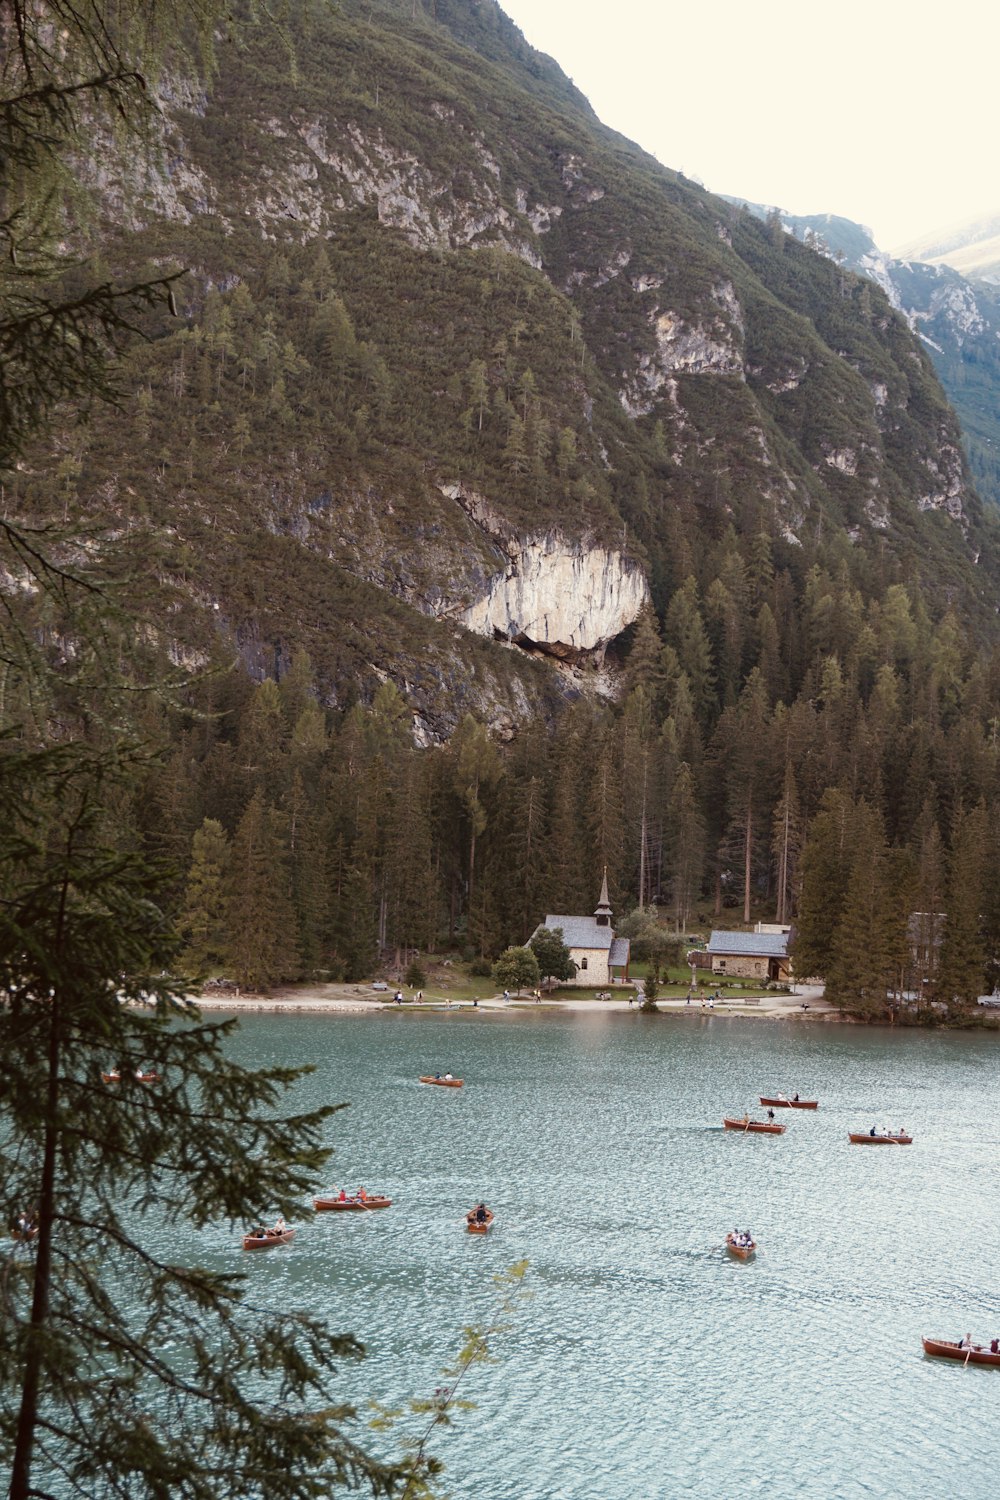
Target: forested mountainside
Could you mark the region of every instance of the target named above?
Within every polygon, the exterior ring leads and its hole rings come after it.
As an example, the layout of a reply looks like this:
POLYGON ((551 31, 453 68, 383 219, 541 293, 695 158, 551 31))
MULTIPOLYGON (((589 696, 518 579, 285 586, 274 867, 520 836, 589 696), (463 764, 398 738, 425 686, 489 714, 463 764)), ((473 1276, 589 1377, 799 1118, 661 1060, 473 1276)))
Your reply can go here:
POLYGON ((510 725, 573 685, 504 652, 482 653, 457 622, 573 656, 602 648, 636 617, 648 586, 659 613, 689 576, 705 591, 718 573, 718 549, 734 547, 750 568, 750 541, 763 529, 800 592, 813 562, 842 561, 867 598, 894 582, 917 584, 935 610, 958 601, 970 620, 993 612, 993 552, 961 458, 958 428, 922 349, 872 286, 665 169, 600 124, 554 64, 535 55, 494 3, 382 3, 292 7, 291 56, 259 31, 219 45, 219 73, 208 93, 169 89, 163 171, 148 178, 105 163, 99 178, 106 205, 128 229, 104 239, 108 264, 186 265, 179 326, 134 356, 126 425, 114 415, 63 436, 63 495, 108 507, 147 529, 158 564, 192 607, 188 630, 235 643, 252 673, 279 672, 296 644, 309 647, 327 703, 343 702, 387 674, 405 690, 430 738, 449 732, 464 705, 510 725), (573 620, 552 619, 569 585, 580 606, 573 620))
MULTIPOLYGON (((122 407, 62 428, 11 477, 7 501, 28 516, 89 527, 80 555, 115 572, 140 624, 132 652, 165 649, 191 680, 140 727, 171 750, 118 815, 124 833, 172 859, 190 957, 261 982, 319 972, 363 975, 381 949, 457 941, 484 955, 525 938, 545 910, 591 910, 605 863, 617 911, 651 899, 671 905, 679 929, 712 910, 797 912, 807 827, 821 813, 835 828, 824 892, 841 901, 825 930, 859 1005, 898 972, 906 912, 979 899, 995 825, 1000 659, 997 654, 997 525, 969 483, 958 424, 921 345, 878 286, 655 162, 602 124, 552 61, 535 55, 492 0, 346 0, 336 8, 290 3, 287 50, 256 29, 217 43, 217 72, 205 90, 175 74, 164 91, 163 159, 145 174, 107 149, 93 183, 105 213, 99 263, 114 272, 186 265, 175 322, 130 352, 122 407)), ((982 976, 988 941, 974 923, 961 955, 982 976)))
MULTIPOLYGON (((972 277, 947 261, 892 257, 879 250, 866 227, 830 214, 797 216, 781 213, 781 224, 793 236, 833 256, 844 266, 876 281, 922 341, 961 424, 972 479, 980 496, 991 505, 1000 506, 1000 288, 989 278, 972 277)), ((760 205, 749 205, 753 214, 766 221, 773 211, 760 205)))

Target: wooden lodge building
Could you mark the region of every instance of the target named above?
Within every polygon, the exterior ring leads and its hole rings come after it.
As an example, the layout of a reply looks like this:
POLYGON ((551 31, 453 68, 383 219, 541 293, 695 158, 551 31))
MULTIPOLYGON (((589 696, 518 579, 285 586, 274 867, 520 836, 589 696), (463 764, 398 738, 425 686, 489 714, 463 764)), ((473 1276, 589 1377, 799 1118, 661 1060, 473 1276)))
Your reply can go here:
POLYGON ((549 930, 561 929, 564 942, 576 967, 576 975, 568 984, 602 987, 627 982, 630 953, 630 943, 628 939, 615 936, 605 870, 598 906, 592 916, 552 914, 546 916, 541 926, 549 930))
MULTIPOLYGON (((712 930, 706 951, 698 955, 702 962, 708 960, 713 974, 721 978, 729 976, 754 979, 763 982, 789 983, 793 976, 788 950, 791 927, 759 923, 753 932, 712 930)), ((688 962, 695 960, 692 954, 688 962)))

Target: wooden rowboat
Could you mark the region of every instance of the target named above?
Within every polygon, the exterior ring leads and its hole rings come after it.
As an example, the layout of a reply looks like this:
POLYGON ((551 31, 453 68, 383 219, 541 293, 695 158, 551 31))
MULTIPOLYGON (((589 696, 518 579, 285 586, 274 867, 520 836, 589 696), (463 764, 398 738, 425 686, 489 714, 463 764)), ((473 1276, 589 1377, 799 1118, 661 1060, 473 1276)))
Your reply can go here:
POLYGON ((818 1108, 818 1100, 789 1099, 782 1096, 771 1097, 759 1096, 761 1104, 766 1107, 785 1107, 814 1110, 818 1108))
POLYGON ((121 1081, 121 1075, 119 1071, 113 1069, 113 1071, 101 1073, 102 1081, 106 1084, 116 1083, 121 1081))
POLYGON ((449 1078, 428 1075, 419 1077, 419 1080, 422 1084, 443 1086, 451 1088, 462 1088, 464 1081, 461 1079, 449 1078))
POLYGON ((386 1208, 392 1204, 391 1197, 376 1195, 368 1195, 363 1199, 353 1196, 342 1199, 336 1196, 319 1196, 312 1198, 315 1211, 362 1211, 386 1208))
POLYGON ((782 1124, 763 1121, 750 1120, 745 1117, 740 1119, 725 1117, 723 1122, 725 1129, 745 1133, 763 1133, 779 1135, 785 1132, 787 1127, 782 1124))
POLYGON ((30 1242, 35 1240, 39 1234, 39 1225, 29 1225, 23 1228, 16 1225, 13 1229, 11 1236, 14 1241, 21 1242, 30 1242))
POLYGON ((282 1230, 272 1228, 264 1230, 263 1235, 248 1234, 243 1237, 243 1250, 253 1250, 269 1248, 282 1244, 290 1244, 296 1232, 295 1228, 286 1228, 282 1230))
POLYGON ((863 1133, 849 1133, 849 1139, 851 1143, 873 1145, 895 1144, 900 1145, 908 1145, 912 1143, 912 1137, 904 1134, 880 1134, 872 1135, 868 1132, 863 1133))
POLYGON ((153 1070, 142 1071, 138 1069, 135 1074, 136 1080, 142 1083, 147 1084, 153 1083, 159 1081, 159 1075, 157 1071, 153 1070))
POLYGON ((726 1247, 729 1254, 742 1261, 747 1261, 754 1255, 756 1248, 756 1242, 752 1240, 749 1245, 741 1244, 737 1239, 735 1233, 731 1232, 726 1234, 726 1247))
POLYGON ((471 1210, 466 1219, 467 1232, 471 1234, 485 1234, 489 1231, 494 1219, 493 1211, 486 1209, 486 1218, 479 1222, 475 1217, 475 1210, 471 1210))
POLYGON ((954 1341, 939 1340, 923 1337, 922 1342, 924 1352, 929 1355, 960 1361, 966 1363, 1000 1367, 1000 1352, 994 1353, 986 1346, 981 1345, 963 1346, 954 1341))

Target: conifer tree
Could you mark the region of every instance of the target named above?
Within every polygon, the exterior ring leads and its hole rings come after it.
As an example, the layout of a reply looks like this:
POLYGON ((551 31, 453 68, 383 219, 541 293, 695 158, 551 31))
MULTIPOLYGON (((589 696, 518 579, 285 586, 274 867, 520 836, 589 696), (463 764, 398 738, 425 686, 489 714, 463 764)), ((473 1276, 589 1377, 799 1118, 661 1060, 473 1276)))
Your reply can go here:
POLYGON ((937 975, 940 945, 944 929, 946 897, 946 854, 933 803, 929 800, 925 803, 915 834, 915 850, 914 911, 912 915, 912 986, 921 997, 933 991, 937 975))
POLYGON ((291 903, 295 920, 297 972, 308 976, 323 965, 329 946, 329 892, 323 822, 317 801, 308 794, 300 771, 296 768, 284 807, 291 903))
POLYGON ((668 675, 664 659, 663 644, 655 613, 650 605, 645 605, 641 612, 635 626, 635 631, 625 670, 625 688, 627 694, 641 686, 648 694, 654 714, 665 707, 665 692, 668 675))
POLYGON ((439 882, 434 865, 428 778, 423 763, 413 754, 401 770, 399 786, 394 799, 395 812, 390 831, 387 861, 390 908, 389 938, 391 945, 404 950, 430 948, 434 942, 437 912, 440 902, 439 882))
POLYGON ((786 764, 781 796, 776 804, 772 820, 772 850, 776 874, 776 923, 783 924, 789 921, 793 908, 793 896, 801 838, 800 805, 793 765, 789 759, 786 764))
POLYGON ((0 1078, 4 1125, 0 1141, 0 1196, 5 1224, 26 1212, 33 1216, 38 1238, 6 1266, 0 1316, 0 1447, 14 1500, 53 1493, 163 1495, 215 1500, 258 1494, 301 1500, 346 1484, 385 1494, 402 1483, 406 1471, 368 1458, 349 1430, 351 1412, 330 1386, 333 1369, 362 1352, 353 1340, 286 1306, 276 1318, 244 1303, 233 1277, 158 1257, 146 1233, 151 1213, 199 1231, 220 1220, 235 1234, 264 1215, 296 1216, 324 1161, 320 1129, 330 1109, 285 1117, 280 1098, 299 1075, 290 1069, 246 1071, 227 1057, 227 1025, 204 1025, 169 974, 176 950, 160 901, 159 876, 143 859, 117 851, 107 839, 108 766, 77 745, 0 758, 0 813, 6 833, 0 856, 0 1078), (135 1083, 137 1070, 156 1072, 154 1085, 135 1083))
POLYGON ((796 932, 790 948, 797 976, 823 978, 830 972, 834 959, 836 938, 850 878, 853 808, 850 800, 840 789, 830 788, 823 796, 819 811, 809 825, 802 858, 802 888, 796 932))
POLYGON ((944 931, 941 943, 939 967, 935 991, 945 1004, 962 1008, 974 1005, 985 984, 986 957, 983 928, 988 827, 985 807, 981 804, 956 817, 950 848, 944 931))
POLYGON ((675 932, 687 932, 691 926, 694 910, 699 897, 705 862, 705 830, 699 807, 691 768, 684 762, 679 767, 671 793, 667 823, 668 829, 668 883, 671 890, 675 932))
POLYGON ((648 903, 652 895, 652 876, 650 830, 654 805, 658 800, 654 751, 654 727, 650 694, 641 684, 629 694, 621 713, 622 802, 624 861, 631 887, 636 892, 640 909, 648 903))
POLYGON ((194 835, 191 863, 179 929, 186 942, 183 961, 196 973, 219 968, 225 963, 228 949, 227 886, 229 875, 230 845, 221 823, 207 817, 194 835))
POLYGON ((503 783, 502 801, 498 814, 507 831, 503 857, 505 870, 504 886, 507 928, 512 937, 525 938, 544 915, 547 901, 554 899, 550 881, 550 846, 547 838, 549 819, 547 776, 549 747, 547 736, 540 726, 520 737, 503 783))
POLYGON ((279 781, 285 769, 284 753, 289 732, 286 727, 280 691, 273 679, 267 678, 256 687, 246 711, 241 719, 237 753, 248 800, 255 790, 266 789, 268 796, 274 798, 279 792, 279 781))
POLYGON ((849 1007, 856 1014, 876 1018, 887 1010, 888 948, 895 946, 887 894, 888 860, 881 817, 864 799, 850 813, 851 834, 846 886, 831 936, 831 957, 826 973, 826 995, 832 1002, 849 1007))
POLYGON ((625 856, 623 795, 620 759, 614 726, 607 724, 598 738, 593 769, 589 784, 586 831, 589 836, 588 865, 591 872, 606 869, 612 903, 621 907, 624 891, 625 856))
POLYGON ((769 782, 771 767, 769 735, 770 717, 765 688, 759 672, 753 669, 735 707, 725 710, 719 722, 716 753, 721 756, 727 792, 728 825, 727 833, 731 841, 740 845, 742 854, 743 922, 749 923, 756 847, 760 835, 766 827, 771 793, 769 782))
POLYGON ((259 790, 252 796, 234 837, 228 898, 229 949, 234 978, 242 985, 253 988, 266 988, 281 980, 291 978, 298 970, 298 956, 295 945, 295 926, 283 820, 259 790))
POLYGON ((502 763, 488 732, 470 713, 460 723, 451 742, 454 768, 455 785, 465 812, 468 829, 467 898, 470 907, 474 897, 477 841, 487 826, 488 814, 484 794, 503 774, 502 763))
POLYGON ((665 622, 666 638, 676 651, 681 670, 686 676, 696 716, 703 730, 709 722, 716 704, 714 675, 711 648, 698 602, 698 590, 696 580, 690 576, 673 596, 668 607, 665 622))
POLYGON ((591 703, 580 701, 565 713, 551 747, 551 807, 548 844, 549 893, 546 905, 550 911, 569 913, 587 912, 593 905, 595 859, 588 815, 595 746, 599 741, 604 723, 603 715, 591 703))

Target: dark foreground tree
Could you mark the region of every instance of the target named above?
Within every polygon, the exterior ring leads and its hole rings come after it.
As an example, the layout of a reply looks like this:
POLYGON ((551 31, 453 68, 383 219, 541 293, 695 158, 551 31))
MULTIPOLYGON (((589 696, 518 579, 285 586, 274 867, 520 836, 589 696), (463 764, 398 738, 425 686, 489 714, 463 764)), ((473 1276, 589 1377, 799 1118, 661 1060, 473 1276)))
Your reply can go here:
POLYGON ((283 1115, 283 1096, 300 1075, 295 1069, 245 1070, 226 1057, 227 1025, 205 1025, 168 976, 177 948, 162 909, 163 878, 136 849, 134 709, 164 670, 163 633, 123 621, 112 605, 123 568, 103 565, 108 542, 97 520, 54 528, 40 441, 54 421, 66 429, 122 386, 117 356, 150 310, 173 300, 173 272, 116 283, 87 265, 84 178, 140 182, 142 143, 155 153, 160 120, 154 87, 165 69, 173 86, 210 71, 212 46, 223 28, 281 15, 284 6, 250 0, 234 9, 222 0, 1 0, 0 28, 0 485, 29 452, 34 481, 30 515, 7 498, 0 524, 0 1233, 0 1462, 10 1500, 82 1497, 308 1500, 345 1488, 422 1498, 439 1466, 421 1447, 398 1465, 372 1458, 352 1435, 353 1413, 332 1384, 342 1365, 363 1353, 355 1340, 290 1307, 269 1313, 244 1301, 241 1277, 197 1267, 198 1233, 213 1221, 240 1233, 253 1220, 297 1213, 326 1156, 321 1139, 330 1109, 283 1115), (191 1229, 191 1256, 169 1263, 156 1249, 163 1223, 191 1229))
POLYGON ((0 758, 0 991, 0 1093, 4 1108, 0 1177, 5 1229, 27 1218, 34 1238, 11 1241, 0 1271, 0 1463, 11 1475, 10 1500, 39 1496, 284 1497, 305 1500, 341 1487, 420 1495, 436 1465, 425 1457, 387 1465, 368 1456, 349 1432, 353 1412, 330 1389, 334 1371, 363 1352, 355 1340, 292 1308, 268 1313, 244 1303, 240 1276, 197 1267, 197 1232, 222 1220, 237 1236, 250 1221, 296 1215, 327 1154, 320 1142, 329 1107, 303 1115, 282 1115, 281 1098, 300 1074, 291 1069, 247 1070, 226 1059, 224 1042, 231 1023, 205 1024, 164 973, 176 947, 158 906, 156 875, 104 842, 102 805, 112 800, 105 770, 75 746, 0 758), (156 1254, 156 1225, 190 1225, 192 1253, 180 1264, 156 1254), (27 804, 22 791, 30 779, 36 792, 27 804), (138 1072, 155 1072, 156 1082, 139 1082, 138 1072))

